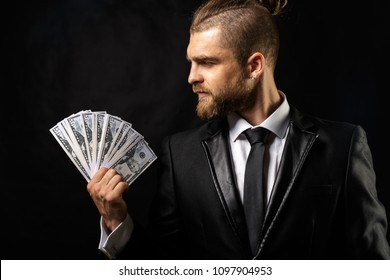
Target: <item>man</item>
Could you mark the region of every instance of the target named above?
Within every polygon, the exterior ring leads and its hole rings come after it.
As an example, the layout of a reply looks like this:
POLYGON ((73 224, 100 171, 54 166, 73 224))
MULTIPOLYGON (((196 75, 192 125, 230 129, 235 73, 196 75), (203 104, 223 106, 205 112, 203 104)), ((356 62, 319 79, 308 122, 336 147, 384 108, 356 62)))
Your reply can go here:
POLYGON ((274 73, 279 46, 279 39, 274 17, 285 7, 286 1, 235 1, 209 0, 194 13, 186 59, 192 64, 188 79, 198 97, 197 114, 201 118, 209 121, 197 129, 176 134, 165 139, 160 159, 161 171, 160 185, 152 205, 150 225, 147 231, 143 231, 129 215, 122 194, 129 188, 115 170, 100 169, 89 183, 87 187, 101 215, 102 236, 99 248, 110 258, 127 258, 147 243, 140 243, 141 237, 150 236, 143 258, 194 259, 390 259, 390 248, 386 239, 387 223, 385 210, 377 197, 372 159, 364 131, 360 126, 329 121, 305 115, 289 104, 285 94, 277 89, 274 79, 274 73), (246 198, 251 197, 246 192, 245 166, 251 147, 246 136, 246 130, 261 126, 271 132, 264 144, 265 210, 260 227, 253 238, 246 198))

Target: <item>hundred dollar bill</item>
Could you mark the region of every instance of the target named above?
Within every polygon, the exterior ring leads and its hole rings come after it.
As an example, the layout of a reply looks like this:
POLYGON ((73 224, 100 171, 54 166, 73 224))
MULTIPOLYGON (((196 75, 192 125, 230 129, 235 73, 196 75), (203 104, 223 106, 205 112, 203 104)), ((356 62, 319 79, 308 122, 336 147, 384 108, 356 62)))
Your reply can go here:
POLYGON ((92 139, 90 142, 91 158, 91 174, 94 174, 93 170, 95 169, 98 153, 99 146, 98 141, 98 128, 101 126, 98 126, 98 119, 97 115, 103 115, 107 113, 104 111, 95 111, 91 113, 90 117, 88 114, 87 116, 91 118, 90 123, 92 127, 91 126, 92 134, 92 139))
POLYGON ((157 157, 144 139, 141 139, 138 143, 126 151, 126 152, 123 156, 110 167, 113 168, 120 174, 129 186, 142 172, 144 172, 157 157))
POLYGON ((100 147, 98 152, 97 163, 97 168, 99 169, 104 161, 109 150, 120 127, 122 122, 121 118, 107 114, 106 118, 105 119, 105 124, 103 127, 101 139, 100 143, 100 147))
POLYGON ((67 119, 65 119, 58 123, 59 124, 59 128, 63 131, 63 135, 65 136, 72 148, 75 154, 83 166, 86 171, 90 174, 90 168, 86 159, 85 159, 81 149, 82 149, 79 145, 73 134, 72 129, 67 119))
POLYGON ((124 156, 129 149, 142 139, 144 137, 131 127, 129 127, 118 142, 114 148, 111 156, 105 163, 109 165, 111 165, 124 156))
POLYGON ((118 130, 111 143, 111 145, 108 151, 107 152, 103 162, 103 164, 105 167, 110 160, 113 154, 115 154, 117 150, 116 149, 117 144, 121 141, 124 136, 131 127, 132 126, 131 123, 129 123, 125 121, 123 121, 118 129, 118 130))
POLYGON ((72 129, 66 119, 65 119, 58 123, 59 127, 62 131, 68 142, 71 146, 73 150, 73 151, 86 171, 90 174, 90 169, 88 164, 86 160, 83 155, 81 148, 78 144, 73 134, 72 129))
POLYGON ((88 154, 90 161, 90 169, 94 164, 93 159, 96 158, 95 151, 96 151, 95 147, 94 140, 97 137, 94 137, 94 133, 96 132, 93 128, 93 123, 94 119, 93 116, 93 112, 83 112, 82 111, 81 116, 83 122, 84 132, 88 154))
POLYGON ((83 156, 88 166, 88 171, 90 171, 91 165, 92 160, 91 160, 86 136, 85 133, 84 122, 82 118, 81 114, 75 114, 65 119, 65 121, 67 121, 71 131, 67 132, 75 144, 77 144, 80 149, 83 156))
POLYGON ((66 136, 64 131, 61 128, 58 124, 56 125, 50 129, 50 131, 54 137, 63 149, 79 171, 88 182, 90 181, 90 177, 87 171, 82 164, 74 151, 71 144, 70 143, 67 136, 66 136))
POLYGON ((96 157, 94 160, 94 165, 91 169, 93 175, 98 169, 98 157, 99 149, 101 149, 101 144, 103 137, 103 128, 107 121, 108 117, 106 113, 102 112, 98 112, 93 116, 95 116, 94 120, 94 124, 96 132, 96 139, 95 141, 97 150, 96 151, 96 157))

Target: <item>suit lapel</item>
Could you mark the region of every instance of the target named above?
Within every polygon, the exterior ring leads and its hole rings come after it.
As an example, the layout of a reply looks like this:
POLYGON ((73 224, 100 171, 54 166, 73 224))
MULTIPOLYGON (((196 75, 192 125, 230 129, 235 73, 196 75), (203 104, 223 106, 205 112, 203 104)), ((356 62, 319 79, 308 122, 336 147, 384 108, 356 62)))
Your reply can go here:
POLYGON ((213 122, 208 131, 208 137, 204 140, 202 142, 213 178, 215 187, 228 219, 234 231, 244 245, 249 248, 247 233, 244 214, 242 204, 240 200, 238 190, 236 186, 234 174, 232 167, 232 163, 230 147, 228 141, 228 129, 226 120, 218 120, 220 121, 213 122))
POLYGON ((287 137, 285 147, 281 161, 279 171, 275 182, 267 211, 263 228, 261 242, 258 254, 272 229, 272 225, 277 221, 278 213, 282 210, 284 203, 288 196, 303 163, 309 151, 318 135, 301 127, 297 126, 297 123, 291 122, 290 124, 289 133, 287 137))

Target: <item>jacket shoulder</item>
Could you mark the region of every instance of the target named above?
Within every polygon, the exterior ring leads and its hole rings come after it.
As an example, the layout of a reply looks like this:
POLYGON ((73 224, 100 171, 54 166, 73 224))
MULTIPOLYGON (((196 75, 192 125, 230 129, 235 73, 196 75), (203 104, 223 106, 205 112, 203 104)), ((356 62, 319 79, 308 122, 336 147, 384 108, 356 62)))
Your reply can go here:
POLYGON ((342 135, 348 135, 355 134, 360 136, 365 137, 366 134, 364 129, 361 125, 348 122, 332 120, 324 118, 301 112, 292 106, 291 113, 291 120, 293 125, 297 126, 300 130, 304 131, 308 131, 320 134, 332 134, 341 136, 342 135))
POLYGON ((208 138, 221 131, 227 126, 227 121, 225 117, 221 119, 217 119, 208 121, 196 127, 178 132, 165 137, 165 140, 169 139, 171 141, 199 141, 208 138))

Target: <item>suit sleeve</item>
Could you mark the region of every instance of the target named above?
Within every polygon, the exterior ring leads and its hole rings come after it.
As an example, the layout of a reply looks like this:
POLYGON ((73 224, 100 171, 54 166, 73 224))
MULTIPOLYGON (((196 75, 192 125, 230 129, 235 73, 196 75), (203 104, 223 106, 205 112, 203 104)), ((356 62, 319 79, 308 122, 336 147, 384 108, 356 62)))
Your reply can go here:
POLYGON ((357 127, 354 132, 351 142, 349 159, 346 179, 345 200, 346 202, 345 207, 346 213, 345 220, 347 232, 347 244, 351 259, 390 259, 390 251, 388 241, 386 237, 387 227, 387 219, 385 209, 383 205, 378 198, 376 187, 376 176, 374 170, 372 157, 370 149, 368 145, 365 132, 361 127, 357 127))

